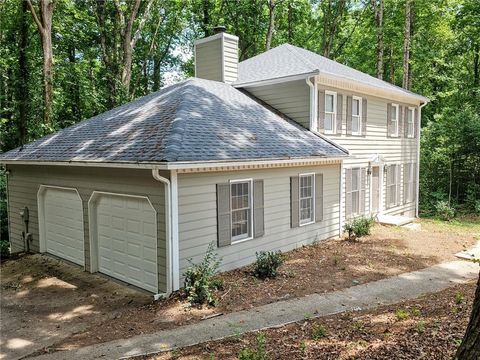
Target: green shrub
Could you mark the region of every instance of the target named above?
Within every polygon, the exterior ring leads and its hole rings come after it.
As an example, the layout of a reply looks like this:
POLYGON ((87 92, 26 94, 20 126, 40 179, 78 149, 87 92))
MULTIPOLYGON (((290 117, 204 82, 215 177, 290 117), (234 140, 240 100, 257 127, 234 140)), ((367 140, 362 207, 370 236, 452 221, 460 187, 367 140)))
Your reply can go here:
POLYGON ((256 338, 256 344, 255 348, 245 348, 241 350, 238 354, 238 360, 268 360, 268 355, 266 349, 266 339, 264 334, 259 334, 256 338))
POLYGON ((344 229, 348 234, 348 238, 351 240, 365 236, 370 234, 371 229, 375 222, 375 219, 372 217, 366 217, 362 216, 354 219, 348 222, 344 225, 344 229))
POLYGON ((283 255, 280 251, 276 252, 269 252, 261 251, 259 254, 257 251, 256 255, 257 259, 255 264, 254 275, 259 278, 262 279, 268 278, 272 278, 276 277, 279 267, 283 264, 284 260, 283 255))
POLYGON ((190 259, 189 261, 191 265, 186 271, 184 275, 185 279, 185 290, 188 301, 193 304, 202 304, 206 303, 210 305, 216 305, 215 290, 221 285, 218 279, 214 279, 214 277, 218 272, 221 260, 215 250, 214 244, 210 243, 204 258, 200 264, 194 264, 190 259))
POLYGON ((436 215, 442 219, 442 220, 447 221, 451 220, 454 217, 455 213, 455 209, 450 205, 448 201, 438 201, 435 205, 435 209, 436 215))
POLYGON ((0 243, 0 258, 8 258, 10 255, 10 245, 8 241, 1 240, 0 243))
POLYGON ((313 326, 312 331, 312 339, 315 340, 315 341, 327 336, 327 331, 324 325, 321 324, 317 324, 313 326))
POLYGON ((396 316, 398 320, 403 320, 407 319, 410 315, 410 313, 405 309, 397 309, 395 312, 395 316, 396 316))

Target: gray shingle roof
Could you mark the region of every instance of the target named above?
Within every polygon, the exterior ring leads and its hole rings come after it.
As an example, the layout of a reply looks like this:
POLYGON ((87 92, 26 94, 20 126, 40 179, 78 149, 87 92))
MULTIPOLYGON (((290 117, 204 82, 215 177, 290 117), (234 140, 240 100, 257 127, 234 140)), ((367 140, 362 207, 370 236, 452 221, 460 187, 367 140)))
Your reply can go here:
POLYGON ((238 78, 234 85, 237 86, 247 85, 249 83, 311 73, 317 71, 343 78, 356 81, 390 91, 396 92, 400 94, 417 97, 420 100, 425 101, 429 100, 424 97, 349 67, 307 50, 287 44, 283 44, 263 53, 239 63, 238 74, 238 78))
POLYGON ((217 160, 273 159, 345 156, 345 151, 328 141, 318 136, 262 105, 251 97, 230 85, 213 81, 192 78, 141 98, 52 134, 26 145, 21 149, 16 149, 1 155, 0 160, 69 161, 140 162, 208 161, 217 160))

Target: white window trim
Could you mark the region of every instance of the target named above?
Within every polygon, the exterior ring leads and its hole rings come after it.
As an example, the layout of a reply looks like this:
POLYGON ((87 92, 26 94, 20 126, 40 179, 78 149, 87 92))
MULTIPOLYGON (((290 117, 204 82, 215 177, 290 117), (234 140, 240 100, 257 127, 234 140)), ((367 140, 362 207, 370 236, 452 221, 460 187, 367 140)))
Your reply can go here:
POLYGON ((297 175, 299 176, 298 189, 298 197, 299 201, 298 210, 299 228, 300 227, 308 225, 315 223, 315 218, 316 200, 315 202, 316 196, 315 190, 316 186, 316 178, 315 173, 304 173, 297 175), (301 187, 301 183, 300 178, 307 176, 312 176, 313 180, 312 185, 312 221, 311 221, 304 223, 301 222, 301 210, 300 201, 301 197, 300 195, 301 187))
MULTIPOLYGON (((396 121, 395 119, 396 126, 395 124, 394 132, 390 135, 393 137, 399 137, 399 104, 392 104, 391 106, 397 110, 395 110, 396 116, 396 121)), ((390 115, 391 117, 391 114, 390 115)))
POLYGON ((324 133, 327 134, 335 134, 336 132, 336 124, 337 118, 336 120, 337 114, 336 112, 337 108, 337 93, 333 91, 327 90, 325 90, 325 95, 323 100, 324 102, 324 109, 325 107, 324 116, 324 127, 325 129, 326 113, 327 115, 326 106, 326 101, 327 95, 333 95, 333 105, 332 130, 328 130, 324 129, 324 133))
POLYGON ((361 136, 362 134, 362 120, 363 122, 362 115, 362 97, 354 96, 352 96, 352 107, 351 111, 352 115, 352 135, 361 136), (354 100, 358 100, 359 102, 359 112, 358 119, 359 117, 358 131, 356 132, 353 131, 353 116, 354 118, 353 111, 353 104, 354 100))
MULTIPOLYGON (((402 167, 400 162, 393 162, 395 163, 390 163, 389 166, 395 166, 395 175, 394 179, 395 189, 395 202, 391 205, 388 198, 386 203, 387 207, 391 209, 400 205, 401 205, 401 194, 402 180, 398 181, 398 172, 402 172, 402 167)), ((386 177, 386 181, 385 183, 386 187, 393 186, 393 184, 389 185, 388 182, 388 177, 391 172, 387 172, 386 177)), ((402 176, 403 178, 403 174, 399 174, 402 176)))
POLYGON ((355 168, 351 168, 351 172, 352 178, 350 179, 352 186, 352 188, 349 195, 351 198, 352 208, 350 216, 356 216, 361 215, 360 209, 361 193, 361 182, 362 176, 361 171, 362 167, 353 167, 355 168), (358 182, 358 190, 353 190, 353 183, 354 171, 358 171, 358 179, 357 184, 358 182), (353 208, 353 194, 354 192, 358 193, 358 199, 357 203, 358 207, 358 211, 354 211, 353 208))
POLYGON ((409 163, 404 164, 409 167, 409 172, 410 178, 405 181, 405 171, 403 175, 404 177, 404 182, 408 183, 407 184, 407 192, 408 193, 404 194, 405 199, 405 203, 410 203, 414 201, 415 197, 414 192, 415 174, 414 173, 415 169, 415 165, 414 161, 409 163))
POLYGON ((407 120, 407 138, 414 138, 415 130, 414 126, 415 124, 415 118, 414 120, 415 112, 415 108, 413 107, 408 107, 407 120), (411 134, 409 130, 410 126, 410 122, 408 118, 408 116, 411 111, 412 117, 412 122, 411 120, 412 127, 411 125, 412 131, 412 133, 411 134))
POLYGON ((250 233, 247 237, 243 238, 239 238, 235 239, 232 235, 231 230, 230 231, 231 245, 237 244, 243 242, 251 240, 255 237, 253 236, 254 226, 254 216, 253 211, 254 213, 253 204, 253 181, 252 177, 247 179, 237 179, 229 181, 230 189, 230 229, 231 229, 233 228, 232 215, 231 187, 232 184, 239 183, 249 182, 250 186, 249 200, 250 210, 250 220, 249 233, 250 233))

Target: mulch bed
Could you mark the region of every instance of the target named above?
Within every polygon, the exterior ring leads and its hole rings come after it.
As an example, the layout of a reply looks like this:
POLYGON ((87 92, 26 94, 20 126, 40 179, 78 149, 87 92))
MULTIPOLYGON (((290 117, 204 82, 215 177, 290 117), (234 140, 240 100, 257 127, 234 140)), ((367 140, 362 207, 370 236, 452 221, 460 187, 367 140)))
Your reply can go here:
POLYGON ((475 281, 450 288, 446 290, 417 299, 390 306, 380 307, 373 311, 350 312, 301 322, 274 329, 249 334, 220 341, 211 342, 171 352, 135 359, 237 359, 239 351, 246 348, 257 349, 259 333, 264 337, 266 344, 267 359, 451 359, 462 338, 469 319, 476 285, 475 281))
POLYGON ((440 227, 434 222, 422 221, 422 230, 417 231, 377 225, 371 235, 356 242, 337 240, 322 241, 317 244, 303 247, 285 254, 286 260, 277 278, 269 280, 259 280, 251 275, 253 267, 249 266, 220 274, 224 282, 223 290, 218 292, 219 304, 215 307, 192 308, 179 294, 174 294, 168 299, 134 309, 128 309, 119 313, 115 319, 104 323, 101 327, 95 327, 67 339, 57 346, 69 349, 171 328, 195 322, 214 314, 237 311, 281 300, 303 296, 308 294, 329 292, 393 276, 405 272, 418 270, 441 262, 455 260, 453 254, 473 245, 480 228, 440 227))

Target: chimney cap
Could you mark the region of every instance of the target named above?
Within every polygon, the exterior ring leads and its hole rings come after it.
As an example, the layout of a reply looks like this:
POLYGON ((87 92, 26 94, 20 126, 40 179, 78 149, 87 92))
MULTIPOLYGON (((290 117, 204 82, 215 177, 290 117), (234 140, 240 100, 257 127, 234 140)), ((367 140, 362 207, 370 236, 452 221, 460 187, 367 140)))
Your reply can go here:
POLYGON ((226 27, 222 25, 220 25, 213 28, 214 35, 215 34, 217 34, 226 32, 226 27))

